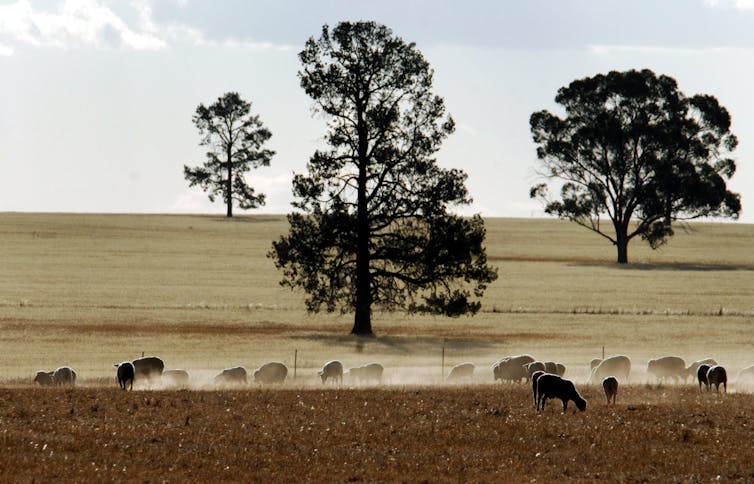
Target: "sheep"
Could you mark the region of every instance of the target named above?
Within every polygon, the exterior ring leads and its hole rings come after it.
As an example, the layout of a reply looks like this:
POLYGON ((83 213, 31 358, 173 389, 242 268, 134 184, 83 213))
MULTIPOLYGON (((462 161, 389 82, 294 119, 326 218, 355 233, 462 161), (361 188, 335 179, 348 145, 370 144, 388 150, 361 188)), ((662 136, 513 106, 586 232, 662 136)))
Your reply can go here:
POLYGON ((630 373, 631 365, 630 359, 626 356, 620 355, 612 356, 603 360, 592 370, 589 380, 590 384, 597 382, 608 376, 614 376, 618 379, 623 379, 627 381, 630 373))
POLYGON ((350 368, 347 372, 349 376, 353 378, 355 382, 368 382, 373 381, 379 384, 382 380, 382 376, 384 369, 382 365, 378 363, 371 363, 360 367, 350 368))
POLYGON ((43 371, 38 371, 33 381, 41 386, 51 386, 55 384, 54 375, 54 371, 47 372, 43 371))
POLYGON ((514 382, 518 383, 522 378, 528 380, 529 378, 523 366, 536 360, 531 355, 518 355, 516 356, 506 357, 498 361, 493 364, 493 375, 495 380, 514 382))
POLYGON ((287 377, 288 369, 283 363, 277 362, 270 362, 264 364, 253 372, 254 382, 264 384, 283 383, 287 377))
POLYGON ((615 405, 617 396, 619 384, 617 378, 610 376, 603 379, 602 384, 606 398, 608 406, 612 400, 613 405, 615 405))
POLYGON ((567 402, 572 399, 580 411, 585 411, 587 403, 576 390, 574 385, 571 381, 563 379, 557 375, 545 373, 539 376, 537 383, 538 405, 541 411, 544 411, 546 400, 556 398, 560 399, 563 403, 563 412, 567 411, 567 402))
POLYGON ((243 367, 239 366, 224 369, 219 374, 215 376, 214 380, 215 384, 235 385, 240 384, 247 384, 247 370, 243 367))
POLYGON ((464 378, 471 378, 475 369, 475 365, 469 362, 465 362, 452 367, 446 379, 447 380, 458 380, 464 378))
POLYGON ((701 393, 702 384, 704 384, 708 392, 709 390, 709 382, 707 378, 707 373, 711 366, 707 364, 700 364, 697 369, 697 377, 699 385, 699 392, 701 393))
POLYGON ((135 377, 143 377, 148 380, 159 379, 164 371, 164 364, 163 360, 155 356, 151 356, 147 357, 143 357, 132 361, 135 372, 135 377))
POLYGON ((744 368, 738 373, 737 380, 738 383, 744 383, 742 384, 750 383, 754 378, 754 365, 744 368))
POLYGON ((538 408, 538 403, 537 394, 538 396, 537 388, 537 384, 538 380, 541 375, 545 374, 545 372, 541 370, 537 370, 531 374, 530 379, 532 383, 532 390, 535 408, 538 408))
POLYGON ((67 367, 60 367, 55 370, 54 369, 53 378, 55 385, 64 386, 71 385, 69 386, 74 386, 76 381, 77 376, 75 371, 71 368, 66 366, 67 367))
POLYGON ((687 374, 687 378, 689 377, 694 378, 697 374, 698 369, 700 365, 705 364, 712 366, 717 365, 716 360, 708 357, 694 362, 689 365, 686 369, 687 374))
POLYGON ((331 360, 324 364, 321 370, 318 371, 318 375, 319 375, 323 384, 325 384, 328 378, 332 379, 338 385, 342 384, 343 372, 343 366, 341 362, 336 360, 331 360))
POLYGON ((599 358, 595 358, 590 361, 590 372, 600 364, 603 360, 599 358))
POLYGON ((164 370, 162 374, 163 382, 170 384, 179 386, 183 386, 188 385, 189 381, 189 375, 187 371, 180 369, 173 369, 169 370, 164 370))
POLYGON ((719 393, 719 387, 721 383, 724 387, 724 392, 727 393, 727 374, 726 370, 723 366, 715 365, 710 368, 707 373, 707 381, 710 386, 714 385, 717 393, 719 393))
POLYGON ((545 370, 546 374, 547 373, 555 374, 562 377, 564 375, 566 368, 565 366, 559 363, 550 361, 544 362, 545 370))
POLYGON ((527 376, 530 381, 534 374, 538 371, 543 372, 547 372, 546 368, 545 363, 539 361, 536 361, 523 365, 527 376))
POLYGON ((680 380, 685 380, 688 375, 685 362, 682 358, 675 356, 667 356, 656 359, 652 359, 648 361, 647 372, 652 374, 662 382, 666 379, 671 378, 677 383, 680 380))
POLYGON ((130 390, 132 390, 135 376, 135 371, 133 363, 129 361, 126 361, 119 364, 113 365, 117 368, 116 373, 116 379, 119 385, 122 390, 126 390, 126 386, 128 385, 130 390))

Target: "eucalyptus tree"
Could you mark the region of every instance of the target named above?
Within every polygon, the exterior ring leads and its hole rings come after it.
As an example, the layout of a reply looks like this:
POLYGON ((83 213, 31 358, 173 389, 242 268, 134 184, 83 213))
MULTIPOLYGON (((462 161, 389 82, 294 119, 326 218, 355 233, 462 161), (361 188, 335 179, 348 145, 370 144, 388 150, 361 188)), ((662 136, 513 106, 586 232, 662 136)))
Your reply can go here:
POLYGON ((737 145, 737 139, 731 131, 731 118, 728 112, 712 95, 685 96, 672 78, 645 69, 640 71, 611 72, 573 81, 559 90, 555 100, 565 110, 563 117, 545 110, 533 113, 530 119, 531 131, 537 147, 540 175, 560 183, 560 198, 551 197, 546 182, 531 187, 530 196, 544 200, 546 212, 574 222, 604 237, 617 246, 617 263, 628 263, 628 243, 638 235, 656 249, 673 235, 672 225, 674 221, 717 216, 737 217, 741 209, 740 196, 728 190, 726 181, 735 173, 736 165, 731 156, 737 145))

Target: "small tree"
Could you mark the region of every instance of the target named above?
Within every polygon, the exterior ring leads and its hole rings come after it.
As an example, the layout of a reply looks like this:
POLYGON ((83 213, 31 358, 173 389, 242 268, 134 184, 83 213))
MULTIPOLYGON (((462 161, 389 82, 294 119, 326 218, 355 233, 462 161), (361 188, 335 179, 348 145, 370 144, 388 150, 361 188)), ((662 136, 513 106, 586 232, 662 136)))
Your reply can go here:
POLYGON ((207 192, 210 201, 214 202, 217 195, 221 196, 227 207, 227 217, 232 217, 233 201, 237 202, 241 209, 250 209, 265 205, 265 194, 256 194, 254 190, 246 181, 243 175, 253 167, 268 166, 275 151, 260 148, 271 136, 270 131, 264 127, 258 116, 250 114, 251 104, 243 100, 237 92, 228 92, 207 108, 201 103, 197 108, 192 120, 199 130, 201 138, 200 145, 208 147, 207 160, 202 166, 192 168, 184 164, 184 175, 192 187, 197 185, 207 192))
POLYGON ((675 80, 666 76, 657 76, 650 70, 631 70, 577 80, 559 90, 556 101, 564 107, 566 116, 562 118, 547 111, 534 112, 529 120, 544 176, 563 181, 559 200, 550 199, 546 183, 532 187, 530 195, 545 201, 545 212, 573 221, 601 235, 617 246, 617 263, 628 263, 628 244, 635 236, 641 236, 655 249, 673 235, 672 222, 710 216, 738 217, 741 207, 739 195, 727 190, 726 181, 735 173, 735 162, 727 156, 736 148, 737 139, 730 131, 730 115, 713 96, 699 95, 689 98, 679 91, 675 80), (611 223, 601 224, 602 217, 607 217, 611 223))
POLYGON ((327 150, 315 152, 307 165, 308 174, 293 177, 294 207, 300 210, 289 215, 290 233, 274 243, 270 255, 285 276, 281 284, 307 291, 307 310, 354 311, 353 334, 372 335, 371 317, 373 305, 388 310, 401 309, 454 316, 477 312, 481 305, 477 299, 498 275, 487 264, 484 242, 485 230, 481 217, 463 218, 448 212, 448 206, 470 203, 462 170, 440 168, 433 157, 444 138, 454 131, 453 119, 446 115, 443 99, 432 94, 432 69, 414 45, 406 43, 385 26, 370 22, 340 23, 332 31, 325 25, 319 39, 310 38, 299 57, 302 63, 301 86, 328 120, 327 150))

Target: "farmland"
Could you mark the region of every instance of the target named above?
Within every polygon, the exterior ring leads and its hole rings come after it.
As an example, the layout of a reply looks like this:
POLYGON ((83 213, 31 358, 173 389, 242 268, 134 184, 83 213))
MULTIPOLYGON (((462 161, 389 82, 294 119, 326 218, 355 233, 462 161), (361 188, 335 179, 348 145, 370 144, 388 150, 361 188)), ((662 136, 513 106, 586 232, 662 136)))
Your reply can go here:
POLYGON ((699 395, 694 386, 657 385, 643 372, 648 358, 673 353, 689 361, 712 355, 729 369, 732 380, 739 369, 754 363, 754 255, 751 250, 754 226, 739 224, 695 224, 683 229, 660 251, 651 251, 636 241, 629 247, 630 266, 616 266, 614 248, 580 228, 555 220, 487 219, 489 260, 499 268, 499 280, 490 286, 478 316, 455 319, 376 312, 374 319, 375 339, 349 337, 351 315, 305 313, 302 295, 278 286, 280 276, 266 255, 272 241, 287 229, 284 216, 246 216, 230 220, 211 216, 2 213, 0 217, 0 447, 0 480, 63 479, 275 480, 308 479, 488 480, 559 479, 563 477, 672 480, 753 479, 750 412, 754 397, 732 385, 729 395, 699 395), (501 356, 520 353, 563 362, 589 403, 588 412, 562 415, 555 404, 537 417, 525 386, 492 386, 489 364, 501 356), (131 393, 116 391, 112 364, 144 354, 160 354, 168 368, 185 368, 192 374, 192 390, 140 389, 131 393), (223 367, 241 365, 252 369, 269 360, 282 361, 292 369, 295 357, 297 376, 278 389, 214 390, 208 382, 223 367), (601 356, 603 346, 607 354, 625 353, 633 359, 632 384, 622 388, 616 408, 605 407, 597 387, 584 386, 590 358, 601 356), (323 390, 314 373, 325 360, 340 358, 347 367, 379 360, 385 367, 385 386, 323 390), (35 371, 66 364, 77 369, 80 389, 35 389, 30 383, 35 371), (443 384, 442 349, 447 367, 467 360, 479 366, 473 380, 461 386, 443 384))

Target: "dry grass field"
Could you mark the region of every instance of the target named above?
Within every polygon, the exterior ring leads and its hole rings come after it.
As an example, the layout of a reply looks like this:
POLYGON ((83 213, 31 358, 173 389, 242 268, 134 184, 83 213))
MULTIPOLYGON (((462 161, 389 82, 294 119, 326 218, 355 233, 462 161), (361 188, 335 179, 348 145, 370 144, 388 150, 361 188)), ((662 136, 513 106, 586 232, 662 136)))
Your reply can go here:
POLYGON ((754 226, 741 224, 694 224, 682 230, 660 251, 651 251, 636 240, 630 247, 630 266, 616 266, 614 248, 574 225, 556 220, 487 219, 489 259, 499 268, 499 279, 488 289, 480 315, 455 319, 387 313, 374 314, 375 339, 350 338, 351 315, 306 314, 302 295, 279 287, 279 274, 265 254, 287 225, 283 216, 244 216, 231 220, 211 216, 0 213, 0 481, 109 480, 245 481, 338 480, 560 480, 567 478, 671 481, 754 480, 751 416, 754 397, 735 382, 737 370, 754 362, 754 226), (536 416, 524 386, 492 386, 489 365, 500 356, 522 353, 564 363, 591 405, 585 413, 563 415, 554 407, 536 416), (698 395, 693 386, 647 385, 646 360, 669 353, 690 361, 711 355, 728 368, 733 383, 727 396, 698 395), (140 389, 131 393, 117 391, 112 364, 144 354, 160 354, 168 368, 185 368, 192 374, 192 390, 140 389), (215 390, 207 383, 224 367, 241 365, 251 369, 274 359, 292 367, 297 353, 297 378, 276 389, 215 390), (601 356, 603 346, 607 354, 626 354, 633 360, 632 384, 621 391, 617 408, 606 408, 597 389, 584 386, 590 358, 601 356), (348 367, 379 360, 385 367, 385 386, 323 390, 314 373, 325 360, 339 358, 348 367), (69 390, 33 388, 34 371, 68 364, 78 371, 80 388, 69 390), (469 360, 479 367, 472 381, 463 386, 443 385, 441 361, 444 346, 446 367, 469 360))

